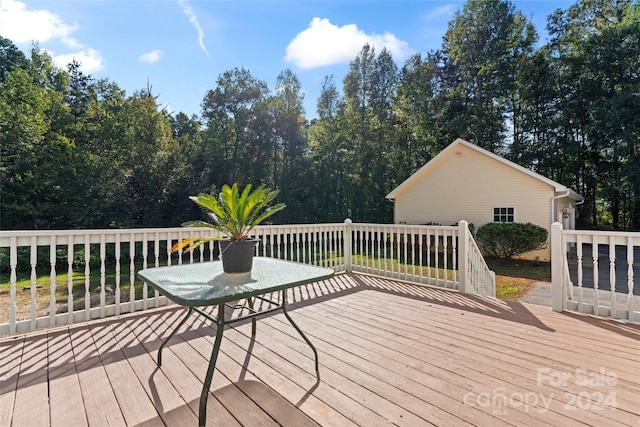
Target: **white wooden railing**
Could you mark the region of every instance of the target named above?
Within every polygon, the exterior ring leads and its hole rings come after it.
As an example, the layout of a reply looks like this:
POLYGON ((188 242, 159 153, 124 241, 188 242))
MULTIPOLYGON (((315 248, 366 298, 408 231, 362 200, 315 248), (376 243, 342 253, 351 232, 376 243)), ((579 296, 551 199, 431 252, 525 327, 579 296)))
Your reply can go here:
POLYGON ((553 310, 558 311, 573 311, 635 322, 640 322, 640 276, 636 277, 636 271, 640 265, 640 232, 589 231, 583 230, 563 230, 561 224, 553 223, 551 230, 551 242, 553 297, 553 310))
MULTIPOLYGON (((189 254, 170 252, 171 245, 182 239, 199 235, 217 236, 216 231, 199 228, 164 228, 159 229, 103 230, 40 230, 0 232, 0 287, 0 325, 0 336, 117 315, 166 305, 170 302, 137 279, 135 272, 146 267, 208 261, 218 258, 217 245, 210 243, 189 254), (56 299, 56 289, 66 287, 62 300, 56 299)), ((254 235, 261 240, 255 254, 333 268, 336 272, 355 271, 454 289, 461 292, 495 296, 495 276, 489 271, 464 221, 453 227, 364 224, 355 224, 348 220, 344 223, 303 225, 269 225, 256 227, 254 235)))

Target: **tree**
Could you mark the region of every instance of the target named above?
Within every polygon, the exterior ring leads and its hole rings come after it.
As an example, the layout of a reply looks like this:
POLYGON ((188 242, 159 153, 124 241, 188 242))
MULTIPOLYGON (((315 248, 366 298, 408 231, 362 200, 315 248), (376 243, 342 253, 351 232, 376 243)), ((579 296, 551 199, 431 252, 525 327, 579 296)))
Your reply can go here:
POLYGON ((78 121, 85 113, 91 98, 91 95, 89 91, 92 83, 92 78, 86 75, 80 70, 81 64, 74 59, 67 67, 70 79, 69 81, 68 92, 66 93, 65 100, 71 111, 75 123, 77 124, 78 121))
POLYGON ((397 173, 392 185, 396 186, 440 152, 442 148, 457 136, 448 135, 444 132, 441 117, 443 110, 437 102, 440 88, 440 80, 441 68, 438 63, 437 53, 432 52, 423 59, 420 54, 416 54, 407 60, 401 70, 397 94, 394 104, 394 109, 398 123, 396 128, 397 136, 397 145, 389 158, 390 168, 397 173))
POLYGON ((516 91, 516 81, 524 59, 530 55, 537 37, 534 28, 520 12, 516 12, 512 3, 504 0, 469 0, 464 6, 462 12, 457 12, 450 23, 443 42, 443 52, 449 61, 447 71, 453 74, 451 93, 454 98, 459 95, 468 114, 465 134, 459 135, 491 151, 499 153, 503 151, 508 121, 514 130, 512 138, 516 144, 520 144, 519 119, 520 99, 516 91))
POLYGON ((62 102, 65 74, 54 67, 51 58, 44 52, 34 47, 31 52, 31 57, 25 68, 15 66, 5 77, 0 92, 0 190, 1 207, 0 226, 4 229, 29 228, 70 228, 73 224, 69 219, 76 215, 78 207, 75 201, 78 179, 75 170, 76 161, 73 144, 65 134, 66 111, 62 102))
POLYGON ((308 219, 314 222, 323 221, 340 222, 350 215, 347 197, 347 192, 349 184, 346 177, 352 163, 351 152, 342 132, 341 120, 344 104, 335 83, 333 76, 325 76, 317 106, 318 119, 311 122, 309 129, 309 144, 311 165, 309 169, 312 174, 310 181, 312 185, 312 199, 310 208, 314 215, 308 219))
POLYGON ((309 188, 304 177, 306 169, 307 142, 303 104, 304 96, 299 79, 290 69, 286 69, 277 76, 274 96, 270 99, 269 106, 274 119, 275 136, 278 149, 282 151, 282 167, 275 183, 281 190, 281 196, 283 200, 287 200, 288 209, 284 212, 283 219, 288 222, 305 221, 305 213, 310 196, 309 188))
POLYGON ((351 141, 354 163, 348 176, 350 193, 348 198, 353 216, 359 220, 384 222, 390 218, 391 210, 384 197, 389 186, 385 178, 386 164, 393 142, 395 121, 392 104, 397 89, 398 77, 397 69, 389 52, 385 49, 376 57, 374 49, 366 44, 350 65, 350 69, 344 79, 344 97, 345 107, 343 111, 346 128, 351 132, 347 136, 351 141))
POLYGON ((28 66, 28 61, 25 55, 15 45, 12 41, 1 36, 0 37, 0 85, 4 83, 6 77, 13 69, 18 68, 26 69, 28 66))
POLYGON ((639 62, 637 52, 639 28, 638 5, 630 0, 621 1, 605 0, 582 0, 565 11, 559 10, 550 18, 549 29, 552 36, 550 47, 559 84, 558 108, 561 125, 559 132, 564 152, 569 154, 565 161, 571 165, 571 173, 575 188, 586 198, 580 219, 583 225, 593 227, 607 225, 616 228, 640 228, 637 220, 638 188, 635 183, 637 172, 632 172, 638 148, 637 118, 640 113, 638 98, 640 94, 638 79, 639 62))
POLYGON ((202 115, 206 125, 204 154, 208 160, 211 173, 211 182, 220 186, 224 183, 241 182, 247 178, 246 161, 248 156, 247 147, 252 145, 250 129, 257 109, 266 99, 268 95, 268 87, 264 82, 254 78, 248 70, 235 68, 220 75, 217 80, 217 87, 213 90, 209 90, 204 97, 202 115))

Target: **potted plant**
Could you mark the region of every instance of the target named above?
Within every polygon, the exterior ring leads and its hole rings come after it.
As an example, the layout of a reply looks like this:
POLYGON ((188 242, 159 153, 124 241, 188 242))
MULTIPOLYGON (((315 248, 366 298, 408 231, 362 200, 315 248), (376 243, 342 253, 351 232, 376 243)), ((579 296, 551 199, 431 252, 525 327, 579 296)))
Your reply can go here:
POLYGON ((285 208, 283 203, 267 206, 279 194, 279 190, 274 190, 261 186, 252 191, 252 185, 247 185, 241 193, 236 182, 231 188, 225 184, 217 197, 212 194, 201 193, 197 196, 189 197, 206 211, 209 221, 193 221, 182 223, 186 227, 198 227, 213 228, 227 237, 195 237, 182 240, 172 247, 172 251, 176 251, 186 248, 187 252, 192 251, 203 244, 212 241, 219 241, 220 254, 223 264, 224 273, 245 273, 251 271, 253 256, 258 239, 249 238, 248 233, 267 218, 285 208))

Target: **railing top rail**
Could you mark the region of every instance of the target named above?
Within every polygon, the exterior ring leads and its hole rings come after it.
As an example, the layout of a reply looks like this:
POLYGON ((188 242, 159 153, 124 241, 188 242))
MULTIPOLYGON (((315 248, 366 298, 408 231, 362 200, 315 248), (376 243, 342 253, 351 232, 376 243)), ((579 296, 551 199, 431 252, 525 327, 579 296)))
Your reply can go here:
MULTIPOLYGON (((67 235, 90 235, 113 234, 129 234, 134 233, 138 234, 149 233, 161 233, 187 231, 200 231, 204 232, 209 230, 207 228, 195 227, 163 227, 161 228, 141 228, 115 229, 86 229, 64 230, 44 230, 40 229, 26 230, 0 230, 0 237, 18 237, 38 235, 38 236, 67 235)), ((256 229, 270 228, 279 229, 312 227, 343 226, 343 223, 317 223, 313 224, 292 224, 270 225, 259 225, 256 229)))
POLYGON ((640 232, 622 231, 614 231, 592 230, 569 230, 563 229, 563 234, 572 236, 579 235, 605 236, 629 237, 640 238, 640 232))
POLYGON ((355 226, 364 227, 368 226, 373 227, 390 227, 404 229, 431 229, 454 230, 459 230, 457 225, 448 226, 438 225, 422 225, 400 224, 394 224, 390 223, 386 224, 374 223, 354 223, 351 225, 355 226))
MULTIPOLYGON (((43 238, 62 237, 61 243, 68 237, 84 237, 89 236, 92 241, 102 236, 122 236, 121 242, 128 241, 128 236, 135 235, 134 239, 143 239, 144 235, 150 236, 159 235, 161 239, 165 239, 171 236, 187 235, 192 234, 215 235, 220 233, 213 229, 197 227, 170 227, 168 228, 142 228, 120 229, 88 229, 66 230, 4 230, 0 231, 0 247, 9 247, 13 238, 17 239, 19 245, 24 244, 28 244, 26 240, 34 237, 43 238)), ((257 233, 267 230, 287 232, 293 230, 308 230, 320 229, 344 227, 344 223, 320 223, 318 224, 296 224, 274 225, 259 225, 256 229, 257 233)), ((80 244, 80 239, 76 241, 80 244)))
POLYGON ((598 244, 629 245, 636 246, 640 246, 640 232, 601 231, 585 230, 562 230, 562 234, 563 238, 566 243, 578 243, 579 240, 581 243, 590 244, 596 243, 598 244))
POLYGON ((39 236, 44 236, 77 235, 91 235, 114 234, 129 234, 133 233, 140 234, 144 233, 169 232, 176 232, 185 230, 189 230, 192 228, 180 227, 169 228, 165 227, 163 228, 142 228, 120 229, 85 229, 63 230, 44 230, 40 229, 26 230, 0 230, 0 238, 5 237, 18 237, 38 235, 39 236))

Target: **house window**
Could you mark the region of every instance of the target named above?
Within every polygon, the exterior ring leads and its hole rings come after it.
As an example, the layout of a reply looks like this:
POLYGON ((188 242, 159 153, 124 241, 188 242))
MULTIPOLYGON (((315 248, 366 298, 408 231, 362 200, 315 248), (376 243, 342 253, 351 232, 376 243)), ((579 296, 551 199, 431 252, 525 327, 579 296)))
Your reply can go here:
POLYGON ((515 207, 493 207, 493 222, 515 222, 515 207))

